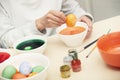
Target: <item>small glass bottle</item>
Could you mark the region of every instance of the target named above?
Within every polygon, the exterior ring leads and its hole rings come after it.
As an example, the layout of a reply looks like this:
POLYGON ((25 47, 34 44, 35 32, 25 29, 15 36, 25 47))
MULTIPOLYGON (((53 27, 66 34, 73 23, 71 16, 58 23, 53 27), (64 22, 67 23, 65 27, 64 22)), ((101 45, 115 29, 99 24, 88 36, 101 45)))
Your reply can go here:
POLYGON ((69 50, 69 55, 72 56, 73 60, 71 62, 71 67, 74 73, 75 72, 79 72, 81 69, 81 62, 78 58, 77 54, 78 54, 76 50, 69 50))
POLYGON ((71 61, 74 59, 70 56, 65 56, 63 59, 64 65, 69 65, 71 68, 71 61))
POLYGON ((79 72, 81 69, 81 63, 79 59, 73 59, 71 63, 71 65, 73 72, 79 72))
POLYGON ((70 71, 70 66, 66 65, 62 65, 60 68, 61 76, 63 78, 69 78, 71 74, 70 71))

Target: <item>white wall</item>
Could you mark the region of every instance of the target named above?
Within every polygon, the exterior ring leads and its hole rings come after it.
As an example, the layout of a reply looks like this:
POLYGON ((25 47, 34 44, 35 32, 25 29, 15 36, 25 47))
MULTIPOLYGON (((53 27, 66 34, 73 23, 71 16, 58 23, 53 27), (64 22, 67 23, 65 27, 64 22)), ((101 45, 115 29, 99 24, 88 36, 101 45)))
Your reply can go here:
POLYGON ((102 20, 108 18, 118 15, 120 15, 120 0, 77 0, 84 9, 89 12, 94 16, 96 22, 97 21, 102 20))

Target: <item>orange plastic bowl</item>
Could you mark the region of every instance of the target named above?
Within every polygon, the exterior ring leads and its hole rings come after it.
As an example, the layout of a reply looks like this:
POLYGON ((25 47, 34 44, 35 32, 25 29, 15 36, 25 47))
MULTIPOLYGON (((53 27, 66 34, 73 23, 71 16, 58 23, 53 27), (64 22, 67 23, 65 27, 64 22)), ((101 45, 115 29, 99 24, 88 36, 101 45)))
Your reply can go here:
POLYGON ((120 67, 120 32, 112 32, 112 33, 102 36, 97 42, 97 46, 99 53, 100 51, 101 56, 105 62, 106 63, 109 65, 113 66, 114 67, 120 67))

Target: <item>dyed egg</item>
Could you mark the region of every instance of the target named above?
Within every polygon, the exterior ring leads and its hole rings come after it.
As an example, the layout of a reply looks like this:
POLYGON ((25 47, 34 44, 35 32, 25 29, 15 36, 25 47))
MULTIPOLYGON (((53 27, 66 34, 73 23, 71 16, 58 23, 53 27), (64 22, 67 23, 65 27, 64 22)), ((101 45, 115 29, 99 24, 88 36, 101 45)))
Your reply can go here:
POLYGON ((25 75, 29 75, 31 73, 32 69, 31 65, 27 62, 23 62, 20 64, 19 71, 19 72, 25 75))
POLYGON ((34 72, 38 73, 44 70, 44 67, 40 65, 33 67, 32 72, 34 72))
POLYGON ((74 27, 74 26, 76 23, 77 19, 75 15, 73 14, 68 14, 66 17, 66 23, 68 27, 74 27))
POLYGON ((18 79, 27 78, 26 75, 19 73, 17 73, 13 75, 12 78, 13 79, 18 79))
POLYGON ((5 67, 2 73, 2 77, 9 79, 13 78, 12 77, 16 72, 17 71, 15 67, 11 65, 9 65, 5 67))
POLYGON ((37 74, 36 72, 33 72, 29 74, 28 77, 31 77, 37 74))
POLYGON ((27 46, 23 49, 26 50, 32 50, 32 47, 31 46, 27 46))

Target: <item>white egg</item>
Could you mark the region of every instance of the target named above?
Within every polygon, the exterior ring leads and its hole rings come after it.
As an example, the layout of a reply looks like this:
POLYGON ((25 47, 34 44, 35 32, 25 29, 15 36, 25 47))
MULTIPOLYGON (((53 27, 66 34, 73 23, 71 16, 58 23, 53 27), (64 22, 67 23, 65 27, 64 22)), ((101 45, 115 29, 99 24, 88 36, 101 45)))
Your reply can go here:
POLYGON ((27 62, 23 62, 20 64, 19 71, 19 72, 25 75, 29 75, 31 73, 32 69, 31 65, 29 65, 31 64, 27 62))

